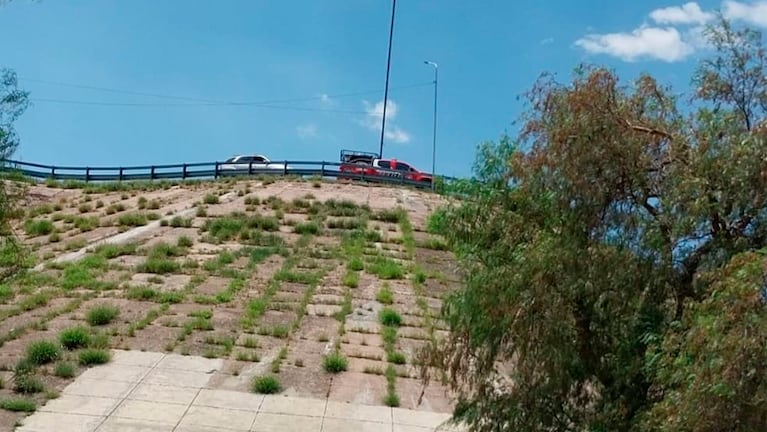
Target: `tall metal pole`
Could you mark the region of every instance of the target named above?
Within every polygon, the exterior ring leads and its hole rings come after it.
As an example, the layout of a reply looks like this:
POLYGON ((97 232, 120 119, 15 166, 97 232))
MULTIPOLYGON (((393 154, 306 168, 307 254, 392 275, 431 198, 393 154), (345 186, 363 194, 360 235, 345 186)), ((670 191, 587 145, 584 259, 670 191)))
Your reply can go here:
POLYGON ((383 147, 385 131, 386 115, 388 100, 388 94, 390 70, 391 58, 391 52, 393 35, 396 3, 396 0, 392 0, 392 9, 390 29, 386 75, 385 90, 382 118, 382 124, 380 140, 379 157, 383 157, 383 147))
POLYGON ((433 67, 434 69, 434 97, 433 120, 433 138, 432 161, 432 190, 436 189, 435 188, 436 164, 436 145, 437 123, 437 112, 438 78, 438 64, 434 62, 424 61, 424 63, 433 67))

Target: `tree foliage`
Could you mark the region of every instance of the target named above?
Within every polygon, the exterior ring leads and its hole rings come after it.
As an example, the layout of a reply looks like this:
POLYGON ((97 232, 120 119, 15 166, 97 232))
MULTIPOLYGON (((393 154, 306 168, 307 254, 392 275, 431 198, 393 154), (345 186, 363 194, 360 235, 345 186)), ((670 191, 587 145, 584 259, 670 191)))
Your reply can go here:
POLYGON ((439 227, 465 265, 466 283, 444 301, 443 316, 452 333, 430 349, 431 364, 446 369, 449 381, 461 399, 454 416, 480 431, 767 430, 767 407, 764 402, 767 362, 764 352, 765 306, 757 301, 761 285, 738 275, 758 267, 751 252, 767 245, 767 112, 767 74, 760 34, 721 21, 707 30, 715 56, 701 64, 694 80, 696 91, 689 107, 647 74, 625 86, 611 70, 586 65, 575 70, 571 84, 562 84, 545 74, 528 93, 529 106, 519 138, 481 145, 478 154, 477 181, 462 189, 465 199, 442 215, 439 227))
MULTIPOLYGON (((29 105, 28 93, 19 89, 16 74, 8 69, 0 69, 0 164, 12 156, 19 144, 19 138, 14 129, 13 124, 29 105)), ((17 242, 10 223, 16 211, 15 204, 23 193, 23 185, 8 180, 4 177, 0 182, 0 280, 4 279, 15 273, 20 268, 22 261, 21 247, 17 242)))

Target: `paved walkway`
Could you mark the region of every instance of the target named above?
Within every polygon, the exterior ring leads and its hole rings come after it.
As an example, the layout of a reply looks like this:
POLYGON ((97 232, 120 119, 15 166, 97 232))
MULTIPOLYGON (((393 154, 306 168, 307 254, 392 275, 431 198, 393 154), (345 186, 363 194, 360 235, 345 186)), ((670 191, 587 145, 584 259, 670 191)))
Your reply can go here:
POLYGON ((17 432, 49 432, 53 431, 80 432, 211 432, 218 431, 289 432, 293 431, 310 432, 362 431, 367 432, 425 432, 435 430, 457 430, 453 428, 436 428, 449 417, 445 414, 376 406, 358 405, 326 400, 271 395, 267 396, 235 391, 211 389, 207 385, 214 371, 221 367, 221 360, 170 354, 114 350, 113 359, 109 364, 88 369, 64 390, 59 398, 50 401, 35 413, 24 420, 17 432))

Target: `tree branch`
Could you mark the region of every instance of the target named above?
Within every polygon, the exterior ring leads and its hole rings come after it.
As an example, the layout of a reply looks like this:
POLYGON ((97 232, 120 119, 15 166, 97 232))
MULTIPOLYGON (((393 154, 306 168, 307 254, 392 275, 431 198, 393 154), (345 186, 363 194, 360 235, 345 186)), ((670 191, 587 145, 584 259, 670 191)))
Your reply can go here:
POLYGON ((628 119, 623 119, 627 127, 635 131, 663 137, 673 142, 673 137, 668 133, 664 131, 657 129, 652 128, 645 126, 632 124, 628 119))

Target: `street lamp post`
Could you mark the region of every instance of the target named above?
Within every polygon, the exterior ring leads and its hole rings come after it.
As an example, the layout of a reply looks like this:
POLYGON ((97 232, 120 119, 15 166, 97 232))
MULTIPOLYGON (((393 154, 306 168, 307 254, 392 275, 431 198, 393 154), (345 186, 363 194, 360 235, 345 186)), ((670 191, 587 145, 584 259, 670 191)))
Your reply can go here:
POLYGON ((383 148, 385 133, 386 116, 387 110, 388 100, 389 80, 391 60, 392 43, 395 18, 396 0, 392 0, 392 11, 390 25, 390 30, 388 50, 387 64, 385 86, 385 90, 382 117, 382 123, 380 139, 379 158, 383 158, 383 148))
POLYGON ((436 143, 437 121, 437 108, 438 74, 438 64, 434 62, 428 61, 424 61, 424 63, 434 68, 434 97, 433 120, 433 138, 432 161, 432 190, 436 189, 435 188, 436 172, 435 173, 436 153, 436 143))

